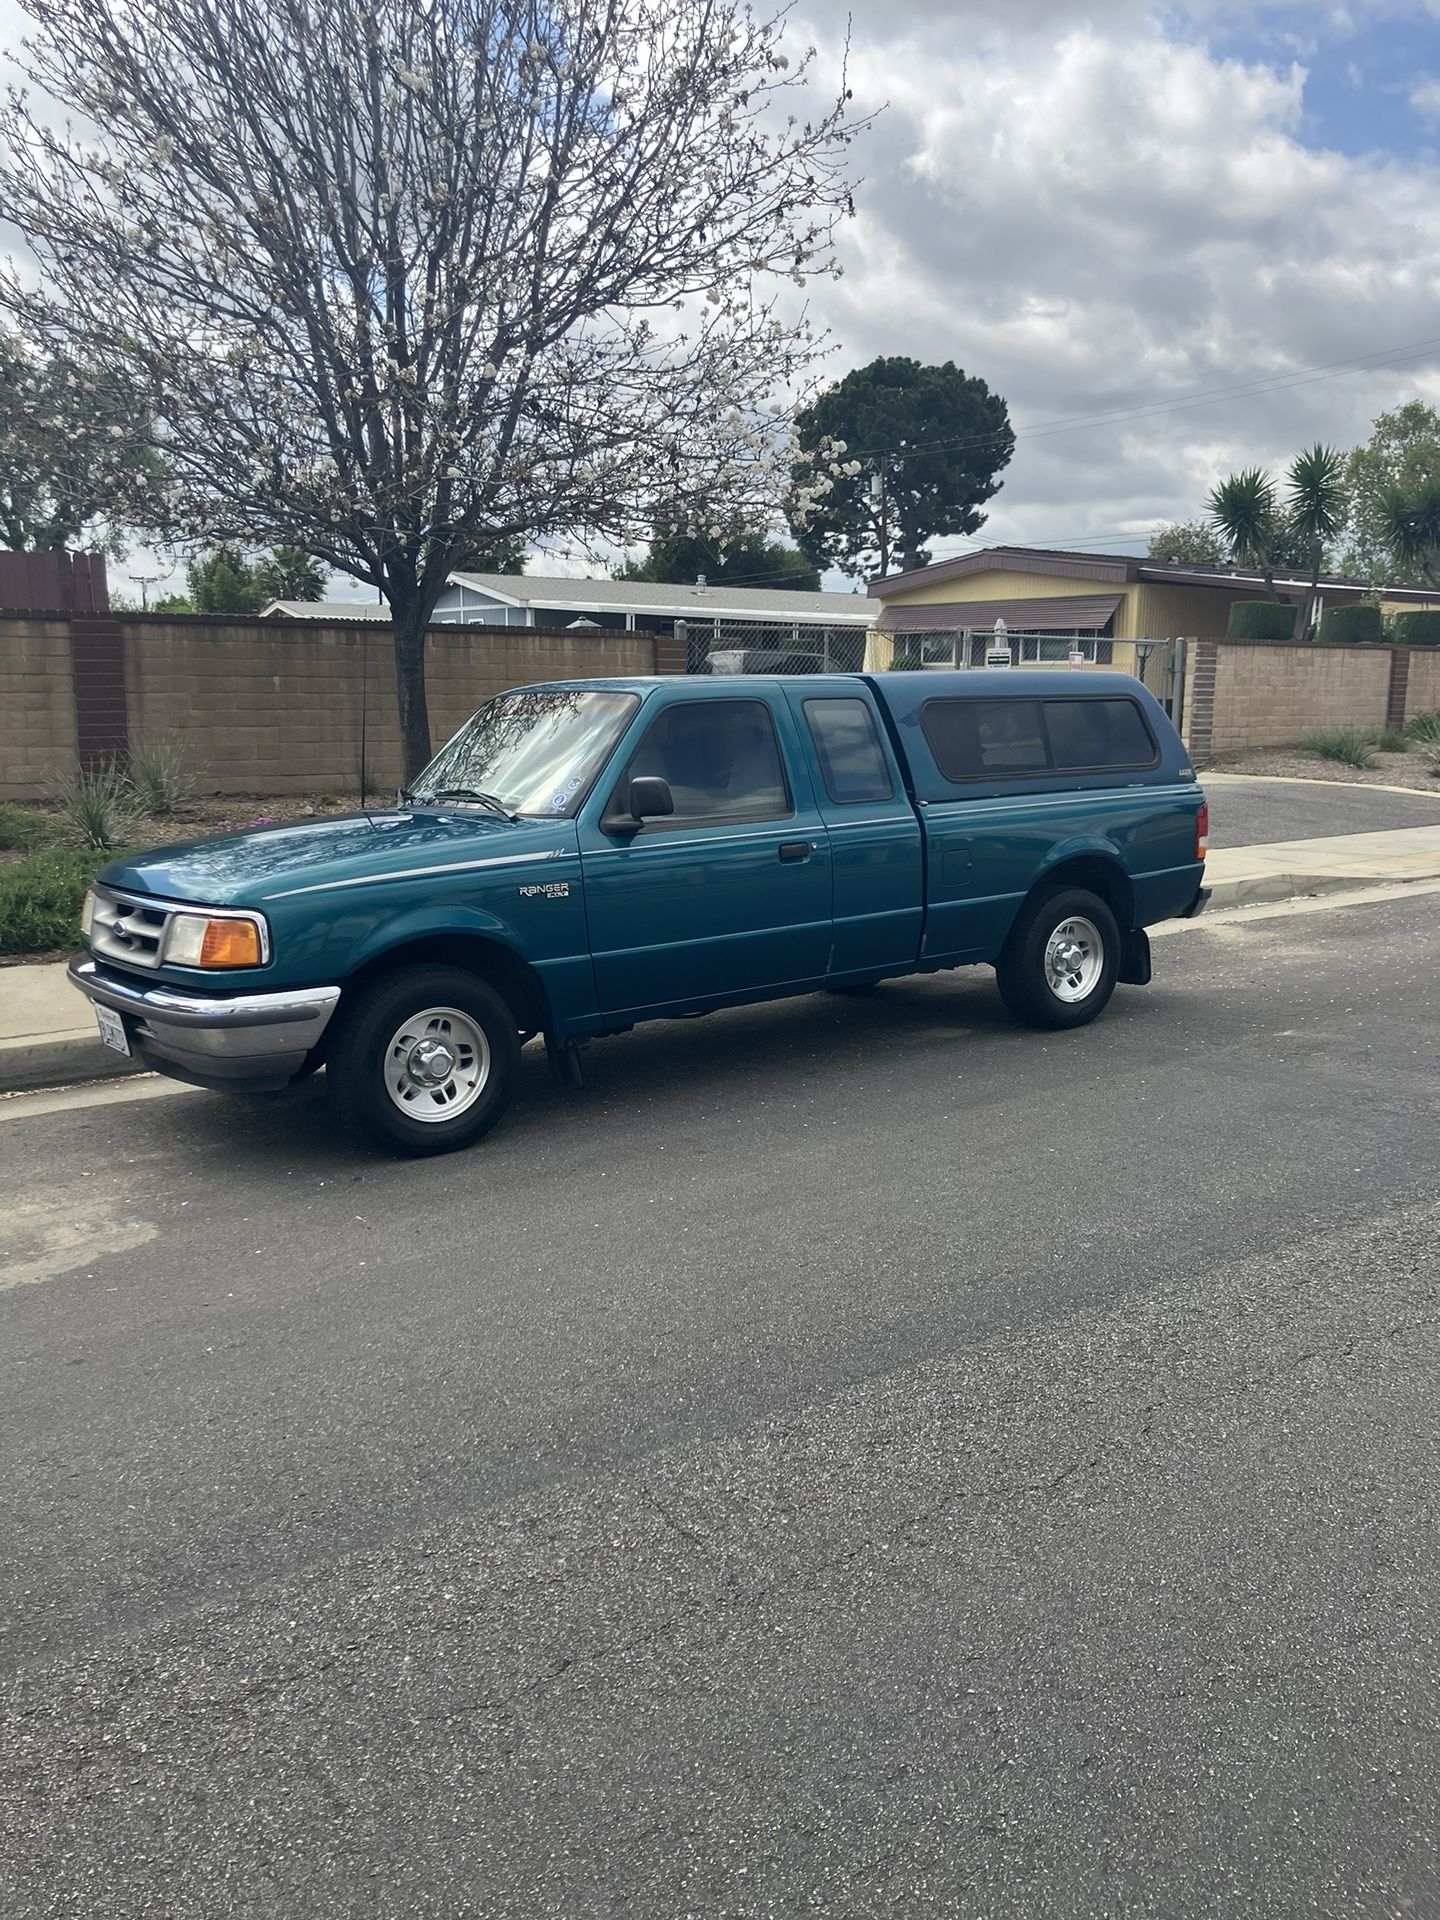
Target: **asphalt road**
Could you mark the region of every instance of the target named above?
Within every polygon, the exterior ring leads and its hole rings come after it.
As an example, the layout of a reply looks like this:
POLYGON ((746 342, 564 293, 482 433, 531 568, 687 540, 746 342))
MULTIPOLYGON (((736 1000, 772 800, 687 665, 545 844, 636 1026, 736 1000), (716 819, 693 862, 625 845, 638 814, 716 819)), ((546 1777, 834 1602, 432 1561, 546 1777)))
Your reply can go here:
POLYGON ((1355 833, 1375 832, 1440 824, 1440 789, 1433 796, 1416 790, 1414 794, 1339 782, 1270 780, 1249 776, 1220 778, 1213 774, 1201 774, 1211 810, 1210 844, 1215 849, 1355 833))
POLYGON ((1438 1914, 1437 1243, 1433 934, 1440 892, 1374 904, 1202 921, 1156 942, 1157 979, 1083 1034, 1047 1039, 1008 1027, 985 977, 894 984, 866 1000, 818 998, 645 1031, 592 1049, 586 1095, 562 1092, 533 1061, 523 1104, 484 1148, 429 1165, 363 1160, 328 1143, 313 1096, 243 1107, 202 1095, 0 1105, 0 1359, 4 1372, 0 1913, 35 1915, 752 1916, 1422 1916, 1438 1914))

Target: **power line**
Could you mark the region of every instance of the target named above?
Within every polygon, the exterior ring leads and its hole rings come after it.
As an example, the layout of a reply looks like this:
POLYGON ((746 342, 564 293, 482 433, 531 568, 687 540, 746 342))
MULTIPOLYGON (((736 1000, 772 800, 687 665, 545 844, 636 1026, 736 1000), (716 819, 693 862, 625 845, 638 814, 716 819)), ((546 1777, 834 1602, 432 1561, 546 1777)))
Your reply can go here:
POLYGON ((1111 409, 1048 421, 1009 433, 965 436, 958 440, 942 442, 915 441, 861 449, 851 457, 864 459, 890 454, 956 451, 991 444, 1008 439, 1032 439, 1128 419, 1155 417, 1249 395, 1257 396, 1343 376, 1347 373, 1379 369, 1394 360, 1440 348, 1440 337, 1379 350, 1346 360, 1269 376, 1262 379, 1208 390, 1184 399, 1138 403, 1127 408, 1111 409))

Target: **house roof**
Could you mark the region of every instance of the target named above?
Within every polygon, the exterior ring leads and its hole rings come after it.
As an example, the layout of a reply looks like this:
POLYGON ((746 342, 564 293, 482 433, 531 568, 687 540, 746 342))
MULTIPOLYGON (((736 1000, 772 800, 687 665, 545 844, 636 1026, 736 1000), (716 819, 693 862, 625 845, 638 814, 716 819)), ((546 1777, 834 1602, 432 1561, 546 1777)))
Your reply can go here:
POLYGON ((1003 618, 1009 630, 1050 632, 1101 630, 1120 607, 1122 595, 1115 593, 1096 595, 1059 595, 1023 599, 1011 598, 968 601, 934 602, 884 607, 878 623, 880 630, 897 634, 964 629, 975 631, 993 627, 997 618, 1003 618))
MULTIPOLYGON (((1229 565, 1208 566, 1160 561, 1133 555, 1109 555, 1054 549, 999 546, 965 554, 905 573, 873 578, 868 582, 869 594, 882 600, 922 585, 936 584, 988 571, 1002 571, 1101 582, 1133 583, 1138 581, 1265 592, 1264 576, 1256 569, 1229 565)), ((1329 597, 1358 598, 1376 593, 1385 599, 1428 604, 1440 597, 1434 589, 1384 586, 1335 576, 1321 576, 1318 588, 1329 597)), ((1274 586, 1283 593, 1308 592, 1309 577, 1277 570, 1274 586)))
POLYGON ((755 620, 775 619, 789 623, 867 626, 875 613, 864 595, 713 585, 701 589, 693 585, 487 573, 454 573, 448 584, 469 588, 510 605, 566 612, 603 611, 679 617, 732 617, 755 620))
MULTIPOLYGON (((467 588, 502 605, 575 616, 597 611, 638 616, 773 622, 794 625, 867 627, 877 611, 865 595, 714 585, 702 589, 688 585, 549 576, 459 572, 449 575, 448 587, 467 588)), ((306 619, 389 619, 388 607, 374 603, 272 601, 263 614, 306 619)))

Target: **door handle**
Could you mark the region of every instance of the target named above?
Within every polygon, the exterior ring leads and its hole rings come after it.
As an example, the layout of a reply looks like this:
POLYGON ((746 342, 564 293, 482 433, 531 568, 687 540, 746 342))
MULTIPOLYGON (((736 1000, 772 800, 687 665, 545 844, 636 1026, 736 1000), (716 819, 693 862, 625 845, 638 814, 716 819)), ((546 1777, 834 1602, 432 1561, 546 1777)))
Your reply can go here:
POLYGON ((780 842, 778 853, 781 862, 794 862, 806 860, 814 849, 811 842, 803 840, 780 842))

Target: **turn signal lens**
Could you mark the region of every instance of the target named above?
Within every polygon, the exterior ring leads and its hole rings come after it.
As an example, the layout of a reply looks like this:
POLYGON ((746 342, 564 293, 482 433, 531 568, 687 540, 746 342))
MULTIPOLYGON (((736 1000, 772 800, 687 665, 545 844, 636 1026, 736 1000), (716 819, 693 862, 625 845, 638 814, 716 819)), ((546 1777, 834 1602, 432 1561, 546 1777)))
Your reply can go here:
POLYGON ((260 966, 264 959, 262 933, 258 919, 235 917, 213 917, 201 914, 177 914, 171 923, 163 957, 168 964, 199 968, 216 969, 260 966))
POLYGON ((202 943, 200 962, 201 967, 253 967, 261 964, 261 947, 258 927, 252 922, 227 919, 209 921, 202 943))
POLYGON ((82 937, 88 940, 91 934, 95 907, 95 900, 93 891, 87 890, 83 899, 81 913, 81 929, 82 937))
POLYGON ((1195 829, 1195 860, 1204 862, 1208 853, 1209 818, 1208 802, 1202 798, 1196 818, 1195 829))

